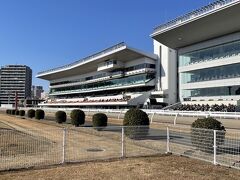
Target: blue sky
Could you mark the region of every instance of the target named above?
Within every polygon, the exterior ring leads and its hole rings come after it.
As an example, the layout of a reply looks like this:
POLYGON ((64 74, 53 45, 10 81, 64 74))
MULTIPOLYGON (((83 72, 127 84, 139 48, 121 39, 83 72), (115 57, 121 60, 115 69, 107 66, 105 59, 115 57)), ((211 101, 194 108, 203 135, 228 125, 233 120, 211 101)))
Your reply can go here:
POLYGON ((48 89, 48 81, 35 78, 37 72, 64 65, 70 63, 115 44, 124 41, 130 46, 149 52, 153 52, 152 40, 149 36, 152 32, 154 27, 202 6, 208 4, 214 0, 118 0, 120 1, 112 0, 0 0, 0 65, 3 66, 9 64, 24 64, 30 66, 33 71, 33 85, 42 85, 44 89, 48 89))

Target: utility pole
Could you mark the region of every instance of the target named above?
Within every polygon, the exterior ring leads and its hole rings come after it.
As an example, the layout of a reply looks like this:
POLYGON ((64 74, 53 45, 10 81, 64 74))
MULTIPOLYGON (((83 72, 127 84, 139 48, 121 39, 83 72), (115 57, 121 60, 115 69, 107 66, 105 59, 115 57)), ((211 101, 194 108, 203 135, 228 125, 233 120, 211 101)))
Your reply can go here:
POLYGON ((17 111, 18 107, 18 94, 16 90, 15 95, 15 108, 17 111))

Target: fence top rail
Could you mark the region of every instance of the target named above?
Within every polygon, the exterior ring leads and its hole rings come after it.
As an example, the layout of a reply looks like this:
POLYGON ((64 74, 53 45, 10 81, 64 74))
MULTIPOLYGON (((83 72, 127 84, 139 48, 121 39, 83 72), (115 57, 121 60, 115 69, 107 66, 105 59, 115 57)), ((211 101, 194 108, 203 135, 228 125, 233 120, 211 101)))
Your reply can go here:
MULTIPOLYGON (((192 116, 200 116, 204 117, 208 116, 217 117, 222 118, 220 117, 227 118, 240 118, 240 112, 225 112, 207 111, 176 111, 170 110, 152 109, 141 109, 144 111, 148 114, 152 114, 167 115, 173 115, 192 116)), ((128 109, 84 109, 82 108, 83 111, 88 112, 94 112, 113 113, 117 113, 122 114, 126 113, 128 109)), ((69 112, 70 111, 77 108, 67 108, 69 109, 63 108, 42 108, 47 112, 54 112, 58 110, 64 110, 69 112)), ((39 108, 34 108, 37 109, 39 108)))
MULTIPOLYGON (((159 129, 157 128, 146 125, 136 126, 123 126, 119 125, 121 126, 111 126, 101 127, 103 126, 97 127, 87 127, 83 126, 77 127, 71 126, 73 127, 63 127, 49 128, 33 129, 24 129, 23 131, 14 129, 0 128, 0 131, 19 132, 25 133, 30 132, 41 132, 48 133, 52 133, 52 131, 57 130, 57 131, 64 130, 69 130, 73 129, 75 130, 80 129, 78 130, 85 129, 92 129, 103 128, 103 132, 105 130, 118 130, 124 128, 147 128, 145 127, 152 129, 159 129), (46 131, 47 129, 47 132, 46 131)), ((183 129, 192 130, 190 129, 195 129, 207 131, 213 131, 213 129, 195 128, 189 127, 191 126, 179 125, 171 125, 171 124, 167 126, 167 127, 180 130, 183 129)), ((229 132, 229 133, 233 132, 238 133, 240 134, 240 130, 233 129, 229 129, 224 132, 229 132)), ((222 130, 218 130, 216 131, 220 131, 222 130)), ((161 129, 164 127, 160 128, 161 129)))

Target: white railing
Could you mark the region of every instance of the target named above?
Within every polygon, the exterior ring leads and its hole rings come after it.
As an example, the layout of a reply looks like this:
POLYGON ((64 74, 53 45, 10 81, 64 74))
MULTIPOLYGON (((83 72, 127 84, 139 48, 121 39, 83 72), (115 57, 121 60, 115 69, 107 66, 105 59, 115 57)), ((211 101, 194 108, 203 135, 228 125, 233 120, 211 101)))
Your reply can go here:
POLYGON ((81 162, 93 160, 130 157, 144 156, 168 153, 178 154, 211 162, 213 163, 240 169, 240 131, 222 131, 202 129, 191 129, 188 127, 182 127, 174 126, 151 128, 147 126, 135 127, 110 126, 103 128, 76 127, 68 128, 42 129, 0 129, 0 145, 1 149, 0 156, 0 170, 4 170, 26 168, 37 166, 42 166, 72 162, 81 162))
POLYGON ((88 61, 99 56, 110 52, 125 46, 127 45, 123 42, 120 43, 115 45, 102 51, 92 55, 79 60, 67 65, 55 68, 48 70, 42 71, 38 73, 37 72, 37 76, 44 75, 45 73, 49 73, 55 71, 60 70, 71 67, 80 63, 88 61))
POLYGON ((166 23, 159 26, 154 29, 153 35, 156 33, 163 31, 164 31, 167 29, 183 23, 192 19, 194 19, 201 16, 205 15, 222 8, 223 7, 239 1, 240 0, 218 0, 214 2, 201 8, 187 14, 179 17, 166 23))
MULTIPOLYGON (((154 119, 152 118, 158 115, 161 116, 173 116, 177 118, 180 117, 212 117, 216 118, 225 119, 240 120, 240 112, 228 112, 208 111, 174 111, 170 110, 152 109, 141 109, 144 111, 150 116, 150 119, 154 119)), ((90 109, 84 108, 86 109, 81 108, 86 114, 87 115, 97 112, 107 113, 106 114, 111 116, 108 117, 119 118, 117 119, 123 118, 124 114, 126 113, 128 109, 90 109)), ((55 112, 59 110, 64 110, 62 111, 70 112, 74 109, 77 109, 75 108, 48 108, 44 107, 43 110, 47 112, 55 112)), ((21 109, 27 110, 30 108, 22 108, 21 109)), ((5 108, 1 108, 4 110, 5 110, 5 108)))

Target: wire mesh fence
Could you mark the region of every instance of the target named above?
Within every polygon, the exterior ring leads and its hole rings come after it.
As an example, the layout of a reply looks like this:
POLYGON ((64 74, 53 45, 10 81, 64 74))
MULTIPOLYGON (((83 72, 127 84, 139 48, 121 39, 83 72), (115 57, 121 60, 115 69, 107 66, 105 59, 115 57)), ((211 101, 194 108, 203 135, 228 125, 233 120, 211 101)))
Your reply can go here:
POLYGON ((169 151, 175 154, 182 155, 210 162, 214 164, 218 164, 231 167, 238 168, 240 169, 240 132, 238 131, 229 130, 225 131, 221 131, 206 129, 191 128, 182 126, 183 127, 177 126, 169 126, 169 145, 170 149, 169 151))
MULTIPOLYGON (((225 137, 224 139, 224 143, 218 146, 217 148, 217 152, 216 159, 217 163, 233 167, 238 168, 240 169, 240 133, 236 131, 226 131, 225 137)), ((221 140, 224 138, 220 136, 216 138, 218 142, 219 138, 221 140)))
POLYGON ((89 127, 85 128, 72 128, 66 129, 66 139, 65 158, 64 162, 74 162, 94 160, 100 159, 104 159, 117 158, 121 157, 121 145, 122 147, 121 138, 122 134, 121 133, 121 127, 107 127, 103 129, 96 129, 89 127))
POLYGON ((61 152, 62 140, 61 136, 62 130, 60 129, 49 129, 43 133, 43 131, 39 130, 29 130, 21 131, 13 129, 1 129, 0 132, 0 170, 15 169, 22 168, 26 168, 34 166, 48 165, 57 164, 61 163, 61 152))
POLYGON ((169 152, 203 160, 222 165, 229 166, 240 169, 240 131, 227 131, 225 132, 213 130, 199 129, 194 129, 184 126, 166 126, 150 127, 146 126, 136 127, 109 126, 103 128, 81 127, 46 129, 31 130, 33 129, 23 129, 19 130, 13 129, 0 129, 0 170, 26 168, 34 166, 41 166, 59 164, 67 162, 79 162, 104 159, 131 157, 154 155, 169 152))

